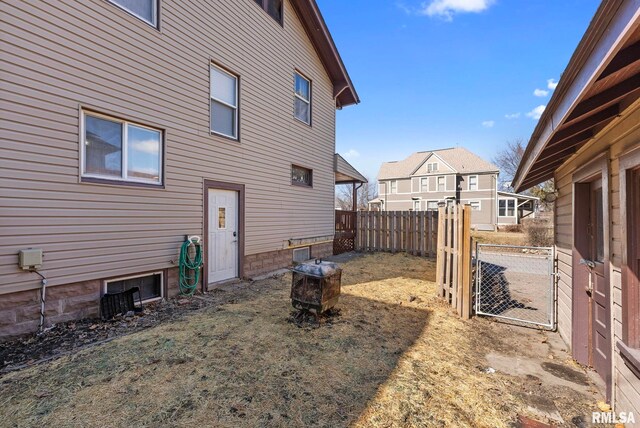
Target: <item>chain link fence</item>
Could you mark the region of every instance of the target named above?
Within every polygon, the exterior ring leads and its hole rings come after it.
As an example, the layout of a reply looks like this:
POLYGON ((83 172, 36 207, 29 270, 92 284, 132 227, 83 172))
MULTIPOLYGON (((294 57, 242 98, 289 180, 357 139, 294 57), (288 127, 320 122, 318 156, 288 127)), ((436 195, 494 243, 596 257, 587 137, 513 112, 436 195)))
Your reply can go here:
POLYGON ((476 251, 476 314, 490 316, 519 324, 533 325, 547 329, 553 329, 555 325, 554 313, 555 293, 555 272, 553 247, 533 247, 479 244, 476 251))

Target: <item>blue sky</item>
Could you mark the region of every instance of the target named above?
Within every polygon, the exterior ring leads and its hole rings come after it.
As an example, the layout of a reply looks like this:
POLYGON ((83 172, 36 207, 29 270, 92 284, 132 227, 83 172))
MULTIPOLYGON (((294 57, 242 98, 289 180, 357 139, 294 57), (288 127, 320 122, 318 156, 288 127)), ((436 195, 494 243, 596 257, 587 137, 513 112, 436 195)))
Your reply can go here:
POLYGON ((547 80, 559 78, 600 3, 596 0, 373 0, 317 0, 362 101, 359 105, 347 107, 337 113, 337 150, 362 172, 373 179, 383 161, 401 159, 416 151, 462 146, 490 160, 506 141, 522 138, 527 141, 537 122, 535 109, 547 104, 553 89, 547 80))

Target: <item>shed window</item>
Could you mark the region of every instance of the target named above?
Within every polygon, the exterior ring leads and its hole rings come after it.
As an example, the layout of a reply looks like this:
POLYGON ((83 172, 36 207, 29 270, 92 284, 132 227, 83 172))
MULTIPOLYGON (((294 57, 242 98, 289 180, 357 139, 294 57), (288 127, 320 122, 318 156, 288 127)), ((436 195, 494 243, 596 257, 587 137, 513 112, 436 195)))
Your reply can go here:
POLYGON ((307 168, 302 167, 300 166, 292 165, 291 178, 292 184, 305 186, 312 187, 312 170, 307 168))
POLYGON ((162 131, 105 116, 89 113, 83 113, 83 177, 92 177, 157 184, 161 184, 162 131))
POLYGON ((211 69, 211 89, 210 93, 211 101, 211 106, 210 110, 211 118, 211 132, 235 139, 237 139, 238 123, 238 77, 212 64, 211 69))
POLYGON ((157 28, 158 15, 157 0, 108 0, 112 3, 120 7, 140 19, 157 28))
POLYGON ((501 199, 500 201, 499 199, 499 216, 508 216, 512 217, 515 216, 515 201, 514 199, 510 199, 506 200, 505 199, 501 199))
POLYGON ((437 189, 440 193, 441 192, 445 191, 446 186, 445 185, 445 177, 443 176, 439 176, 437 179, 437 189))
POLYGON ((283 9, 283 0, 255 0, 258 5, 262 8, 275 20, 282 25, 283 9))
POLYGON ((152 274, 141 276, 126 278, 112 280, 105 282, 105 293, 121 293, 134 287, 138 287, 140 291, 140 295, 142 302, 158 299, 163 297, 162 284, 162 272, 158 272, 152 274))
POLYGON ((311 82, 297 72, 294 75, 294 114, 297 119, 305 123, 310 124, 311 116, 311 82))

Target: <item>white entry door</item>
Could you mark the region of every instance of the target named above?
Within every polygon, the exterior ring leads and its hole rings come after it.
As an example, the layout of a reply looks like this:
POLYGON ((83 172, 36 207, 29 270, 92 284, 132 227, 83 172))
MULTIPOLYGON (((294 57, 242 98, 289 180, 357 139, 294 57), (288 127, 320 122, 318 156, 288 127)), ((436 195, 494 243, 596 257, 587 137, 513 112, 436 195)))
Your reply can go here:
POLYGON ((238 277, 238 192, 226 190, 210 189, 208 196, 208 283, 214 283, 238 277))

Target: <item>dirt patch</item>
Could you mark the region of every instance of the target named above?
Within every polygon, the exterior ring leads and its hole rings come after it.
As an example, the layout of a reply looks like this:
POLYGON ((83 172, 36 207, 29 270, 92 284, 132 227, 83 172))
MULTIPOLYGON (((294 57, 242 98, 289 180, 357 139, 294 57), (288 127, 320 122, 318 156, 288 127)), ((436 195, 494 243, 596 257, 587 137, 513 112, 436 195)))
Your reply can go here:
POLYGON ((539 380, 486 371, 487 363, 483 356, 495 348, 518 354, 529 345, 514 340, 517 330, 480 319, 464 321, 455 316, 447 304, 435 297, 434 261, 403 255, 372 254, 343 263, 343 294, 338 305, 341 314, 318 328, 299 328, 288 320, 291 310, 289 298, 290 274, 238 286, 225 301, 172 320, 38 366, 0 376, 0 418, 9 426, 185 426, 251 427, 256 426, 382 427, 399 426, 506 427, 516 423, 518 415, 538 417, 528 409, 527 395, 549 396, 566 422, 574 416, 590 414, 589 397, 579 396, 573 390, 541 385, 539 380), (574 404, 571 410, 559 403, 558 394, 574 404))
POLYGON ((541 365, 544 370, 560 378, 582 385, 589 385, 589 380, 586 374, 582 372, 573 369, 565 365, 552 362, 545 362, 541 364, 541 365))

